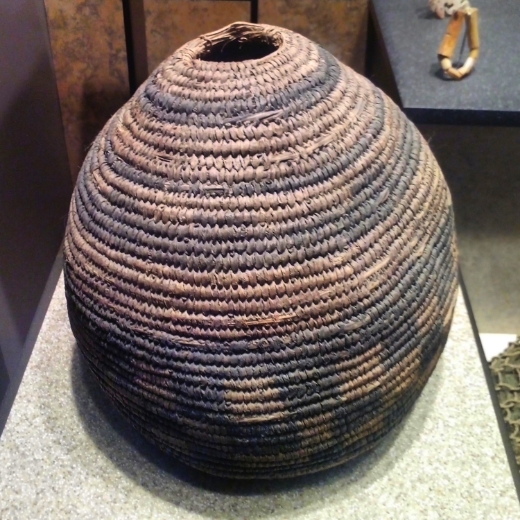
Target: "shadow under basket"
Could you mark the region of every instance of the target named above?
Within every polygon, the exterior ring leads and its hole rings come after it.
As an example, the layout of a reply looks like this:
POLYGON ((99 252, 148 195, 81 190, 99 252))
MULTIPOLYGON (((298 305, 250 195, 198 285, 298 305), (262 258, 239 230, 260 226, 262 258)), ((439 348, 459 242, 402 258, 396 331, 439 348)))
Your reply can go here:
POLYGON ((157 445, 189 465, 209 473, 238 478, 278 478, 310 473, 350 460, 373 448, 407 414, 434 368, 447 338, 456 295, 456 253, 451 198, 439 167, 421 134, 386 95, 313 42, 294 32, 273 26, 237 23, 189 42, 164 61, 99 133, 83 165, 72 200, 65 243, 65 280, 70 322, 79 347, 100 385, 134 426, 157 445))

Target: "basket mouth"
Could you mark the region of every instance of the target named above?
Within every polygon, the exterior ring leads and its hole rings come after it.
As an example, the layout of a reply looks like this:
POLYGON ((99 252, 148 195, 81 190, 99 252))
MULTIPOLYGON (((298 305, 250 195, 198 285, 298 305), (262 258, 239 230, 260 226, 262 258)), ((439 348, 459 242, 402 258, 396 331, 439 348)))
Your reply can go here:
POLYGON ((256 24, 252 24, 243 22, 236 22, 220 30, 203 36, 203 45, 194 57, 199 60, 210 62, 239 62, 256 60, 260 60, 271 56, 279 50, 284 42, 281 33, 272 31, 268 27, 256 24))

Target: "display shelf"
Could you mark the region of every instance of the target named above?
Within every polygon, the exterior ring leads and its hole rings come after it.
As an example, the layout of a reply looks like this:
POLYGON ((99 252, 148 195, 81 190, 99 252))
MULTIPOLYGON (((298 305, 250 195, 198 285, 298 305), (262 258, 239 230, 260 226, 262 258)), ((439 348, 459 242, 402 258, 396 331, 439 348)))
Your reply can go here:
MULTIPOLYGON (((436 54, 447 26, 447 20, 439 20, 428 8, 428 0, 371 0, 371 22, 380 46, 368 56, 368 72, 377 74, 374 61, 386 60, 391 70, 391 78, 379 78, 394 84, 388 86, 405 112, 414 122, 424 124, 447 124, 460 123, 470 125, 520 125, 520 92, 517 75, 520 68, 520 54, 513 42, 518 41, 518 28, 520 24, 520 12, 518 0, 487 0, 483 2, 471 2, 479 10, 481 45, 480 56, 474 72, 462 81, 443 79, 436 54)), ((466 45, 464 57, 469 53, 466 45)), ((388 85, 382 85, 384 91, 388 85)))

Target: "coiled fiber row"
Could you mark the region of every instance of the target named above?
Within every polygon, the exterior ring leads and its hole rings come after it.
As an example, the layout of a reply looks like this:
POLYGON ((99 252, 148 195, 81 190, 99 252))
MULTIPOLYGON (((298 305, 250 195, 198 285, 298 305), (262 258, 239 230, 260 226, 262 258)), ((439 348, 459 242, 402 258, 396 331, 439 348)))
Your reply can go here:
POLYGON ((298 34, 276 27, 238 23, 188 43, 160 65, 126 105, 108 122, 88 152, 73 195, 65 243, 66 289, 71 324, 79 346, 95 376, 122 413, 148 438, 187 464, 207 472, 241 478, 283 477, 313 472, 356 457, 375 446, 407 413, 433 370, 447 337, 456 293, 456 255, 450 195, 438 165, 421 135, 387 96, 321 48, 298 34))

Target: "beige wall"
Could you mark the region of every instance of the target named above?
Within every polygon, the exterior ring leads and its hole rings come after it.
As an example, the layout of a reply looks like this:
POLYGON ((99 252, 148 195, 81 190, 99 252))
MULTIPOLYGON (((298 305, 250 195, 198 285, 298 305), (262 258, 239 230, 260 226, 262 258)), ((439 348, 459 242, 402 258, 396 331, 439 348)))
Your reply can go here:
MULTIPOLYGON (((121 0, 45 0, 55 67, 72 177, 76 177, 88 147, 109 117, 124 103, 128 96, 128 86, 122 5, 121 0)), ((322 45, 343 61, 359 71, 363 70, 365 47, 367 0, 259 0, 259 22, 282 26, 298 31, 322 45)), ((238 20, 249 20, 250 4, 246 1, 218 0, 144 0, 150 71, 177 48, 194 37, 238 20)))

